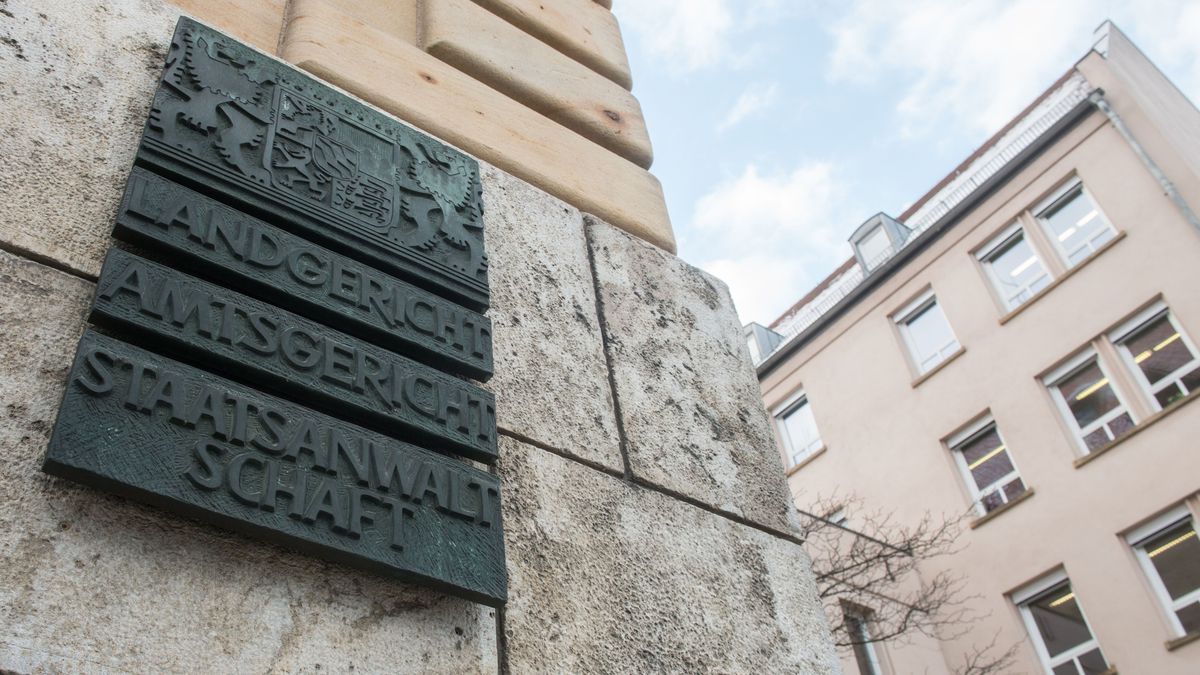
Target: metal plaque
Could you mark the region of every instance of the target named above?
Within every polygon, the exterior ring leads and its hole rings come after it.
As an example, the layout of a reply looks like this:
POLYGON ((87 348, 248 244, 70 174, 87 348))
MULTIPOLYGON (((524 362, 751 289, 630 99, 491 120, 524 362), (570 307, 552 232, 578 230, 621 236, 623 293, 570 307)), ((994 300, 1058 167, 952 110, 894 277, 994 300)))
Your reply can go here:
POLYGON ((378 112, 203 25, 183 17, 178 24, 136 161, 352 257, 363 258, 426 288, 479 310, 489 304, 478 165, 473 159, 378 112))
POLYGON ((490 319, 361 263, 317 245, 138 167, 131 173, 113 232, 119 238, 164 252, 175 263, 183 263, 188 270, 217 283, 233 285, 257 297, 436 366, 484 380, 493 374, 490 319))
POLYGON ((274 306, 113 248, 105 259, 90 317, 95 323, 133 332, 171 353, 291 397, 300 397, 331 413, 390 433, 405 434, 406 439, 432 442, 481 461, 496 461, 496 429, 494 395, 476 386, 274 306))
POLYGON ((492 606, 503 604, 507 592, 497 478, 464 463, 397 441, 90 331, 81 340, 43 467, 47 472, 330 559, 397 575, 492 606))

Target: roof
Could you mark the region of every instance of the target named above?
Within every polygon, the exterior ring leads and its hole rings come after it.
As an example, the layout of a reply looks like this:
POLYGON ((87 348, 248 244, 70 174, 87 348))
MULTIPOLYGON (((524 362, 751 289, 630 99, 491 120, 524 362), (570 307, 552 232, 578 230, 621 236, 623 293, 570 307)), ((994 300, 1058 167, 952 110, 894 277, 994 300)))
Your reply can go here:
MULTIPOLYGON (((1002 140, 1033 112, 1066 84, 1076 74, 1077 70, 1073 67, 1068 70, 1001 128, 990 137, 903 212, 897 220, 904 222, 916 215, 937 196, 990 151, 996 148, 1002 140)), ((768 325, 773 329, 777 328, 815 299, 856 264, 856 259, 851 256, 768 325)))
POLYGON ((833 284, 834 280, 851 269, 856 263, 856 259, 852 256, 836 269, 784 312, 770 324, 769 328, 774 329, 784 320, 811 302, 833 284))
POLYGON ((759 376, 763 377, 776 368, 787 356, 807 343, 886 278, 893 274, 1007 180, 1044 147, 1094 108, 1089 102, 1091 87, 1081 73, 1073 67, 903 213, 902 217, 913 233, 886 263, 854 276, 856 259, 848 260, 770 325, 784 338, 758 365, 759 376))

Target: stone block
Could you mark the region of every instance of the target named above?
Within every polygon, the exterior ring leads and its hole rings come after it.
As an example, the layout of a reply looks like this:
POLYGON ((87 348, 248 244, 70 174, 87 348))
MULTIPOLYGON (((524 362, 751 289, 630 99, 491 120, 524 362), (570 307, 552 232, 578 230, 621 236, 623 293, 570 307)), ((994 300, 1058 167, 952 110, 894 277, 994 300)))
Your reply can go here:
POLYGON ((0 98, 6 122, 4 134, 0 134, 0 155, 10 159, 0 164, 0 192, 6 205, 0 217, 0 239, 9 250, 18 250, 87 275, 96 276, 109 239, 109 233, 165 57, 178 11, 161 3, 120 0, 109 2, 41 2, 34 0, 8 0, 0 24, 5 43, 0 48, 0 82, 5 83, 0 98))
POLYGON ((0 252, 0 389, 6 393, 0 418, 0 580, 0 669, 20 672, 105 671, 150 672, 291 672, 322 667, 334 671, 495 672, 498 666, 493 611, 470 602, 319 560, 212 528, 42 474, 40 464, 93 287, 85 280, 0 252))
POLYGON ((568 205, 488 165, 481 165, 485 208, 485 237, 491 260, 493 343, 496 372, 489 385, 496 395, 497 422, 500 428, 620 471, 622 463, 581 215, 568 205))
POLYGON ((426 51, 598 144, 647 169, 652 161, 652 148, 639 103, 626 89, 524 32, 520 29, 468 0, 423 0, 421 37, 426 51))
POLYGON ((474 0, 479 4, 530 34, 615 82, 627 90, 632 88, 631 73, 618 22, 613 14, 602 7, 588 0, 556 0, 550 3, 543 0, 474 0))
POLYGON ((378 29, 400 38, 411 44, 418 45, 418 20, 419 6, 422 0, 325 0, 330 4, 347 14, 378 29))
POLYGON ((799 545, 527 445, 503 437, 501 467, 506 493, 502 504, 511 593, 504 624, 511 672, 719 672, 838 673, 838 664, 812 578, 808 558, 799 545))
POLYGON ((270 54, 275 54, 283 23, 286 0, 166 0, 171 4, 180 8, 187 14, 227 34, 270 54))
POLYGON ((739 321, 725 284, 704 272, 593 217, 584 216, 595 267, 605 339, 632 472, 638 478, 779 531, 790 531, 791 510, 784 476, 739 321))
POLYGON ((660 183, 650 173, 396 37, 354 19, 321 0, 294 0, 281 45, 282 58, 348 91, 459 148, 541 188, 580 209, 592 213, 662 248, 674 251, 674 240, 660 183))

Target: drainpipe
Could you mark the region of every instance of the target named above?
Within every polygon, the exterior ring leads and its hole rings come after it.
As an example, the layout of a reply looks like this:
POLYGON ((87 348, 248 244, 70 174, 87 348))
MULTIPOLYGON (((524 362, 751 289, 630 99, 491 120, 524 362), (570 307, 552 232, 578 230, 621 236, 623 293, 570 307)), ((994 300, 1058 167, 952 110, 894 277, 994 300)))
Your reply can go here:
POLYGON ((1187 203, 1171 181, 1162 171, 1137 140, 1122 119, 1111 106, 1105 98, 1102 91, 1098 89, 1089 94, 1089 100, 1104 114, 1142 162, 1183 216, 1196 230, 1200 232, 1200 219, 1187 203))

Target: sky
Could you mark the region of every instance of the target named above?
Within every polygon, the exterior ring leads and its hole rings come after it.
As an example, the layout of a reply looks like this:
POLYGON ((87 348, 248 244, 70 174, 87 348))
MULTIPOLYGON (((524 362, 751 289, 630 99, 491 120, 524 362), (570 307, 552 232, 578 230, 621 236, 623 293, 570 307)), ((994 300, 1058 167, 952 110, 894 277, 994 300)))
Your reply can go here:
POLYGON ((634 93, 641 102, 656 154, 652 172, 662 181, 681 257, 727 281, 743 322, 769 323, 852 254, 846 239, 859 224, 880 210, 896 217, 1088 52, 1096 29, 1107 18, 1117 24, 1194 102, 1200 100, 1200 0, 615 0, 613 9, 620 22, 633 73, 634 93))

